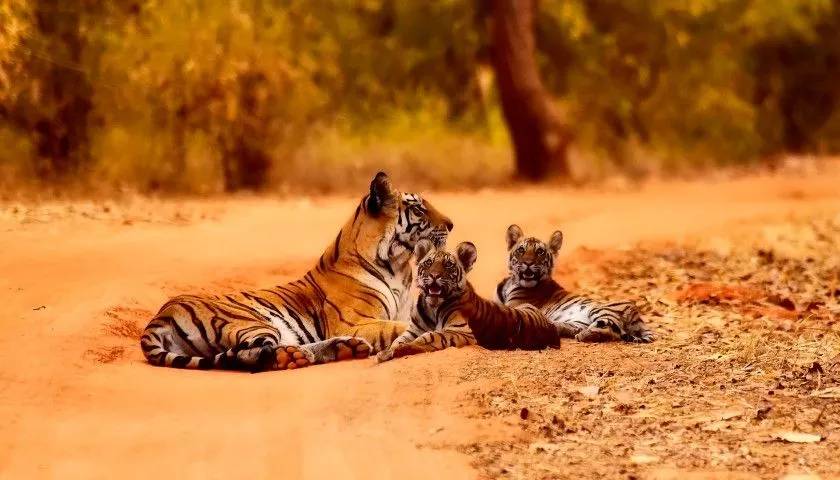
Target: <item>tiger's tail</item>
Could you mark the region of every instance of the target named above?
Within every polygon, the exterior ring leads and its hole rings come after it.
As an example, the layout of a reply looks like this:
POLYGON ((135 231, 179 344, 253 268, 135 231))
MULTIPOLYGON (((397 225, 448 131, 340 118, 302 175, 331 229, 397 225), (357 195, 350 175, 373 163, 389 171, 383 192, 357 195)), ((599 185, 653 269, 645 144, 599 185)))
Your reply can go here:
POLYGON ((147 329, 141 338, 140 345, 145 357, 149 363, 156 366, 160 366, 189 369, 199 369, 203 370, 215 368, 232 368, 236 363, 236 349, 230 349, 210 357, 192 356, 169 351, 164 347, 164 343, 159 335, 151 329, 147 329))

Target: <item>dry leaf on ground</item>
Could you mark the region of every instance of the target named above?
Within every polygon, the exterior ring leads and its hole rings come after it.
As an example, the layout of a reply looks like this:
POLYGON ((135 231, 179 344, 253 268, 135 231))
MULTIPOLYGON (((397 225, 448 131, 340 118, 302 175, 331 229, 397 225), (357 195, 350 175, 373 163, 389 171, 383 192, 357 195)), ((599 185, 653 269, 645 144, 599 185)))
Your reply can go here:
POLYGON ((815 443, 822 440, 822 435, 790 431, 779 431, 773 433, 772 436, 775 439, 793 443, 815 443))

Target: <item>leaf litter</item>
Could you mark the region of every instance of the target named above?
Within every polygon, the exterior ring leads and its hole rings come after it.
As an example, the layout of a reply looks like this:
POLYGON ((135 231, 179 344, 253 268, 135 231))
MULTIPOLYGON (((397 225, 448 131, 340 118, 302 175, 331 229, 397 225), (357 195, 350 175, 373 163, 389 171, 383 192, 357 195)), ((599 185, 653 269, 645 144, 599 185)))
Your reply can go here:
POLYGON ((580 249, 560 262, 554 274, 566 287, 603 299, 635 299, 644 317, 659 337, 653 344, 587 344, 565 341, 560 349, 543 352, 484 352, 460 372, 463 380, 493 379, 492 386, 469 391, 468 402, 477 405, 476 418, 503 417, 529 434, 522 439, 460 446, 462 451, 471 455, 483 478, 654 477, 676 471, 713 472, 769 478, 801 474, 840 475, 840 429, 840 293, 840 214, 815 218, 794 218, 777 224, 739 228, 728 238, 701 239, 680 244, 643 244, 621 252, 580 249))

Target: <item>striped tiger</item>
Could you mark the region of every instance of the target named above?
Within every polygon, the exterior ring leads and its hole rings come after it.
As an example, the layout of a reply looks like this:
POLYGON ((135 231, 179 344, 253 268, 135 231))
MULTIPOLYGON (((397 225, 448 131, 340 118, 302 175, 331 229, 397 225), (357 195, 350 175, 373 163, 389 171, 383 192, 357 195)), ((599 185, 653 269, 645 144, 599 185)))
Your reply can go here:
POLYGON ((522 229, 516 225, 511 225, 507 231, 507 245, 509 252, 509 275, 497 285, 497 298, 503 305, 514 306, 530 304, 538 308, 561 329, 561 336, 573 337, 580 341, 589 342, 620 340, 631 342, 651 342, 655 338, 641 318, 635 303, 628 301, 602 303, 585 296, 570 293, 551 278, 555 256, 562 246, 563 236, 562 231, 555 231, 547 244, 533 237, 525 238, 522 229))
POLYGON ((442 246, 453 223, 419 195, 395 191, 387 175, 381 172, 371 181, 369 194, 363 197, 350 218, 313 268, 300 279, 287 284, 264 289, 212 296, 182 295, 167 301, 145 329, 140 343, 146 358, 153 365, 181 368, 217 368, 251 370, 291 369, 331 361, 365 357, 386 347, 405 330, 411 306, 409 291, 412 280, 411 256, 415 245, 421 238, 442 246))
POLYGON ((437 248, 429 240, 420 240, 415 247, 415 257, 418 261, 417 284, 419 288, 419 294, 412 312, 408 328, 394 342, 389 348, 377 354, 377 361, 381 362, 408 355, 476 344, 493 349, 539 349, 551 346, 559 346, 560 337, 557 327, 548 321, 538 309, 528 305, 517 307, 508 307, 480 298, 466 278, 466 273, 470 271, 477 257, 476 247, 470 242, 459 243, 455 255, 437 248))

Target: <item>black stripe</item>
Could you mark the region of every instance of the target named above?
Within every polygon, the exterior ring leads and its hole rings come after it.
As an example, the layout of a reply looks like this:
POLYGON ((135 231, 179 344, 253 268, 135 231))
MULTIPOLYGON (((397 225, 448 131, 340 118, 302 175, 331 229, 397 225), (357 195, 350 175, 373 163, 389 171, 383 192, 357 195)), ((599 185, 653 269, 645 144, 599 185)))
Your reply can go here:
POLYGON ((344 277, 354 282, 363 289, 359 293, 368 295, 374 298, 378 302, 379 302, 385 312, 386 318, 391 318, 391 313, 388 304, 380 296, 384 297, 381 291, 374 288, 364 283, 359 279, 348 274, 338 271, 331 271, 330 273, 336 274, 344 277))
POLYGON ((295 320, 298 325, 305 335, 308 341, 307 343, 314 343, 316 340, 307 329, 302 320, 293 310, 287 309, 288 314, 295 320))
MULTIPOLYGON (((202 351, 196 347, 196 345, 190 340, 186 331, 182 329, 176 319, 170 317, 174 329, 178 336, 186 343, 189 348, 193 350, 194 354, 201 355, 202 351)), ((165 350, 169 350, 169 348, 165 348, 165 350)))
POLYGON ((214 364, 214 360, 211 358, 201 358, 198 363, 198 368, 201 369, 210 369, 212 368, 214 364))
MULTIPOLYGON (((343 231, 343 229, 338 231, 338 233, 335 240, 335 244, 332 259, 333 263, 334 263, 338 260, 340 252, 340 241, 343 231)), ((357 214, 358 212, 358 207, 357 209, 357 214)))
POLYGON ((235 306, 249 313, 255 317, 260 318, 264 317, 255 309, 251 306, 243 303, 228 295, 226 297, 229 302, 235 306))
POLYGON ((171 365, 174 368, 185 368, 186 366, 189 362, 191 358, 187 356, 181 356, 179 355, 174 358, 171 365))

